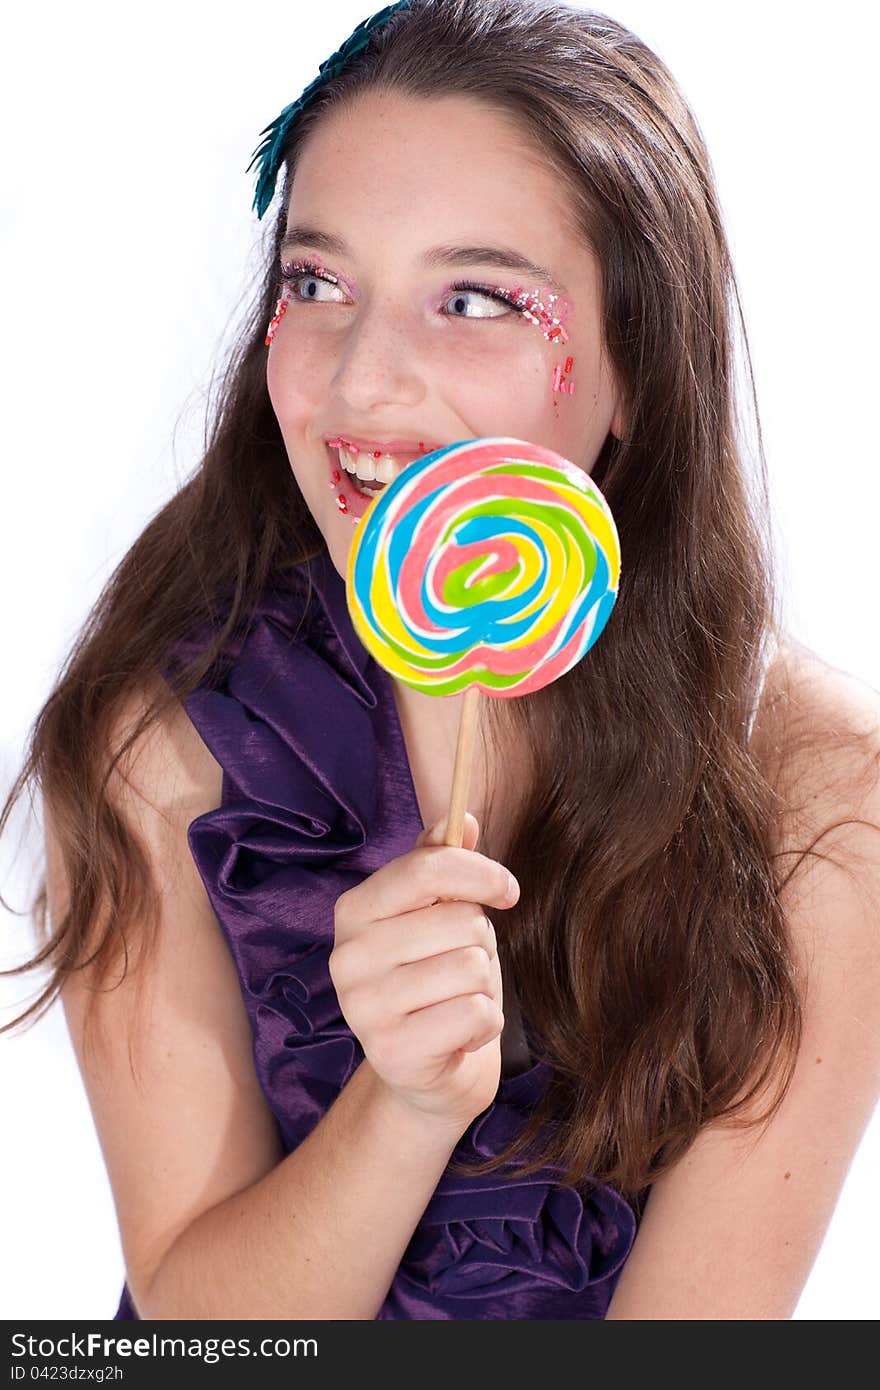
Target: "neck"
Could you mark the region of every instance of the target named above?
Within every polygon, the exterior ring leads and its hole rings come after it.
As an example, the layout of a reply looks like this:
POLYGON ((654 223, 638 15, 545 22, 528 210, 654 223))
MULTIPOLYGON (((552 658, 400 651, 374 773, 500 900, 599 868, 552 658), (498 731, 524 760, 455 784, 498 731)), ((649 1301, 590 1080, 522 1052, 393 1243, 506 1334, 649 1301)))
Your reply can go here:
MULTIPOLYGON (((440 697, 427 695, 394 679, 392 685, 398 714, 406 745, 409 763, 423 821, 427 825, 433 824, 448 812, 464 694, 440 697)), ((478 710, 478 724, 469 782, 468 808, 477 818, 485 835, 483 823, 488 779, 487 753, 481 717, 484 711, 478 710)))

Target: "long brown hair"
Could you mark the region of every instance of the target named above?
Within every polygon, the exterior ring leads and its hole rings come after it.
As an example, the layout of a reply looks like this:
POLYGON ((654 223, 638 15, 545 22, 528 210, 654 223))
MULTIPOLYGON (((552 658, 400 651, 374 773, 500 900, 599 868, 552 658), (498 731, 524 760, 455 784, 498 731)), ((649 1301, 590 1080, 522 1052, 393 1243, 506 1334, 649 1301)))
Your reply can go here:
POLYGON ((735 1117, 778 1068, 780 1084, 766 1119, 781 1101, 793 1070, 802 1028, 796 974, 786 933, 771 839, 779 799, 750 750, 748 733, 769 638, 779 629, 765 469, 745 327, 707 153, 693 117, 668 70, 638 38, 606 16, 533 0, 416 0, 373 34, 364 51, 324 88, 291 133, 277 215, 267 230, 264 273, 223 377, 202 462, 192 477, 149 523, 109 581, 33 726, 27 759, 0 817, 0 830, 27 784, 38 785, 52 820, 70 891, 69 910, 48 928, 45 881, 32 907, 41 947, 18 972, 49 963, 53 975, 38 999, 7 1028, 41 1017, 71 973, 89 964, 98 987, 135 942, 146 954, 156 929, 157 897, 148 860, 107 793, 112 771, 154 721, 209 674, 246 627, 265 585, 325 546, 296 486, 266 386, 264 335, 278 289, 278 256, 299 148, 325 110, 373 86, 421 97, 464 94, 514 116, 570 189, 573 213, 602 266, 605 343, 627 403, 626 438, 608 437, 592 472, 616 517, 626 569, 612 620, 587 660, 535 696, 487 703, 497 737, 512 735, 532 750, 535 768, 502 857, 528 891, 498 929, 530 1036, 554 1069, 546 1096, 519 1140, 487 1169, 515 1156, 561 1164, 569 1181, 589 1174, 637 1194, 681 1155, 707 1120, 735 1117), (171 647, 206 627, 213 633, 167 686, 156 680, 171 647), (125 701, 143 695, 142 716, 118 739, 117 716, 125 701), (749 403, 757 431, 750 469, 738 412, 749 403), (734 391, 738 332, 750 386, 738 404, 734 391))

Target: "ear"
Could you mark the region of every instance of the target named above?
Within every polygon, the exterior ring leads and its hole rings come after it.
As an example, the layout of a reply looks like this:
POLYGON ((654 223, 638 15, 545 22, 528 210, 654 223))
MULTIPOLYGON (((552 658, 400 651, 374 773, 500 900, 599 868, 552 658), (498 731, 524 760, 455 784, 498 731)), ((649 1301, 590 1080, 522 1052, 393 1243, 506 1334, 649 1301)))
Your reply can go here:
POLYGON ((626 433, 626 414, 623 403, 618 395, 610 424, 610 432, 619 440, 624 440, 626 433))
POLYGON ((627 428, 627 413, 625 407, 624 392, 620 384, 618 375, 607 353, 607 349, 603 345, 600 370, 610 389, 612 413, 609 423, 609 431, 616 439, 621 440, 625 439, 627 428))

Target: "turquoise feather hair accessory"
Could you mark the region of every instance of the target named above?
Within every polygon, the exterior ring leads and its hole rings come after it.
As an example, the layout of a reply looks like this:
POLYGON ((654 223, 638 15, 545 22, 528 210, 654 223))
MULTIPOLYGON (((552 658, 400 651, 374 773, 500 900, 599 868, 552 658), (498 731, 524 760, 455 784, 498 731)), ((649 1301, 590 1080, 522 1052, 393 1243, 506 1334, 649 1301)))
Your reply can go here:
POLYGON ((248 173, 255 163, 259 164, 253 207, 260 221, 271 202, 274 194, 287 136, 292 125, 324 84, 333 77, 358 53, 364 48, 371 34, 397 12, 406 8, 412 0, 398 0, 358 24, 339 49, 320 65, 318 75, 305 89, 298 99, 283 109, 277 118, 259 134, 264 137, 255 150, 246 171, 248 173))

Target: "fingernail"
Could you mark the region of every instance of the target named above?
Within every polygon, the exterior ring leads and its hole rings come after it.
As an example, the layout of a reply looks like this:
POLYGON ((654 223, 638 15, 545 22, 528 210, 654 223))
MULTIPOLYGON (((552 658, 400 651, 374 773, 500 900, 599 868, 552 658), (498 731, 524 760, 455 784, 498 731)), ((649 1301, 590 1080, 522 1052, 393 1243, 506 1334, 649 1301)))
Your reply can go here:
POLYGON ((520 891, 518 883, 514 876, 508 872, 508 883, 506 900, 512 905, 518 899, 520 891))

